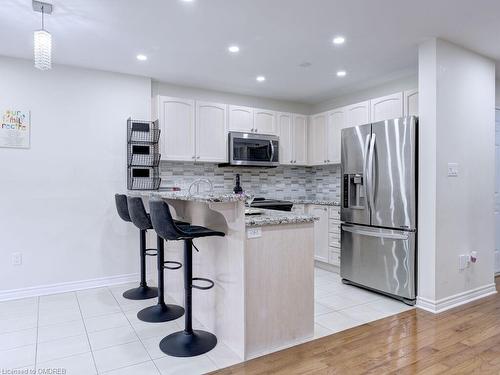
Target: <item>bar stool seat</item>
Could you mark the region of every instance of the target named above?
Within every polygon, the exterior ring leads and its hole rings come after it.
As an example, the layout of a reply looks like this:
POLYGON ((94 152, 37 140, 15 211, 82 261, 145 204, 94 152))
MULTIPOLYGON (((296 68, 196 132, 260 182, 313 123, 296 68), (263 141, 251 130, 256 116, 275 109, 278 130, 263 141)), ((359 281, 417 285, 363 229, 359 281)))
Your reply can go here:
POLYGON ((217 339, 215 335, 209 332, 198 330, 193 330, 192 325, 192 289, 195 288, 204 290, 211 289, 214 285, 214 281, 207 279, 198 277, 194 278, 192 274, 192 259, 193 239, 212 236, 217 236, 222 237, 226 235, 222 232, 213 230, 200 226, 188 225, 190 226, 178 226, 172 218, 169 207, 164 201, 158 200, 152 200, 150 203, 152 225, 159 236, 166 240, 184 240, 184 260, 185 316, 185 327, 183 331, 176 332, 169 335, 162 339, 159 345, 160 349, 165 353, 172 356, 181 357, 190 357, 200 355, 209 351, 215 347, 217 343, 217 339), (207 286, 194 285, 192 281, 198 281, 207 282, 207 286))
MULTIPOLYGON (((187 235, 186 239, 190 239, 206 237, 213 236, 224 236, 226 235, 222 232, 216 231, 205 227, 199 226, 190 225, 186 225, 181 228, 182 232, 187 235)), ((178 238, 181 239, 185 239, 183 238, 178 238)), ((176 225, 180 225, 178 224, 176 223, 176 225)))
MULTIPOLYGON (((155 323, 164 322, 177 319, 184 314, 184 308, 180 306, 172 304, 165 304, 164 268, 174 270, 182 267, 181 263, 173 261, 164 261, 164 240, 157 235, 157 255, 158 289, 158 300, 157 304, 140 310, 137 314, 138 319, 146 322, 155 323)), ((131 221, 140 229, 153 229, 151 219, 151 215, 146 212, 143 201, 141 197, 128 197, 127 200, 131 221)), ((178 221, 176 223, 180 228, 184 228, 188 223, 178 221)))

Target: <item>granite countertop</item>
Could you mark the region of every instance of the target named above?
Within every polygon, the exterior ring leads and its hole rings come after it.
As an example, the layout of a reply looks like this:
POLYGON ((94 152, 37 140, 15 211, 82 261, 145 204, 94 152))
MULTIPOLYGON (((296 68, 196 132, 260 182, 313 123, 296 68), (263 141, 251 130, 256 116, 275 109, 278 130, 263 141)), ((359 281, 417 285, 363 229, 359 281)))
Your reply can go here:
POLYGON ((266 198, 273 199, 283 200, 292 202, 294 204, 310 204, 321 205, 336 206, 340 206, 340 202, 332 198, 318 195, 307 195, 309 196, 295 197, 285 196, 282 198, 276 198, 267 196, 266 198))
POLYGON ((310 204, 321 205, 336 206, 340 206, 340 202, 336 200, 328 198, 311 196, 310 197, 308 196, 309 197, 299 198, 294 198, 288 199, 295 204, 310 204))
POLYGON ((136 190, 130 190, 127 194, 138 196, 177 200, 190 201, 206 203, 226 203, 244 201, 248 198, 245 194, 235 194, 232 192, 223 191, 203 192, 189 195, 187 191, 178 191, 146 190, 142 191, 136 190))
POLYGON ((259 215, 245 215, 245 221, 246 227, 255 227, 269 225, 296 224, 303 223, 312 223, 315 221, 319 220, 319 218, 312 215, 281 211, 262 209, 263 213, 259 215))

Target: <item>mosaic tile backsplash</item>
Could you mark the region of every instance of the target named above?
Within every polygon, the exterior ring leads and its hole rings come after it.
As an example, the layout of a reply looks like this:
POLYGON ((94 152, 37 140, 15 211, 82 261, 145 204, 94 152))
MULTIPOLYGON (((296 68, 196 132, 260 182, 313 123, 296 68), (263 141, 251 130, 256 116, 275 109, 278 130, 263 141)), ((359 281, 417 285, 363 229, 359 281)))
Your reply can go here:
POLYGON ((235 174, 240 173, 241 185, 244 190, 257 196, 280 199, 289 198, 303 198, 313 195, 322 199, 340 199, 340 165, 332 165, 312 167, 292 166, 280 166, 276 168, 220 167, 215 164, 161 161, 160 172, 162 180, 162 186, 177 186, 186 191, 193 181, 202 177, 210 179, 214 185, 214 189, 232 190, 235 183, 235 174))

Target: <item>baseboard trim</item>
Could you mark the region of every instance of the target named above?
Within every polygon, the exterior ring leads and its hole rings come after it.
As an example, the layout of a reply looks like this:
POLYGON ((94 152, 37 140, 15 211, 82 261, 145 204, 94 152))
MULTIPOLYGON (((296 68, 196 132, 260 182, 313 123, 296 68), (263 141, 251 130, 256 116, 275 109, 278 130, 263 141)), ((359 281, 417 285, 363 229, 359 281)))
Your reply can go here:
POLYGON ((100 287, 109 286, 133 282, 139 282, 140 277, 138 273, 134 273, 132 274, 128 274, 111 276, 91 279, 60 283, 8 290, 0 290, 0 301, 4 301, 30 297, 61 293, 100 287))
POLYGON ((460 293, 435 301, 421 297, 417 297, 416 307, 429 312, 437 314, 453 308, 497 293, 495 284, 494 283, 483 286, 464 292, 460 293))

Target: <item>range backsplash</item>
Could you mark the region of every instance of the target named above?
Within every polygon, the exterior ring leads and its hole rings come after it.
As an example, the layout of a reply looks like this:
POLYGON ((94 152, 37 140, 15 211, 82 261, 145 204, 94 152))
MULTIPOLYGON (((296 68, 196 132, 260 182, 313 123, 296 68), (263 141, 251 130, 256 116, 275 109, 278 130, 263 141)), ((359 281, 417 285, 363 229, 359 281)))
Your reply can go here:
POLYGON ((280 166, 276 168, 220 167, 215 164, 200 164, 185 162, 176 162, 162 161, 160 165, 160 173, 162 180, 161 186, 177 186, 184 190, 195 180, 202 177, 210 179, 213 183, 215 189, 232 190, 235 183, 235 175, 239 172, 241 179, 241 185, 244 190, 258 196, 278 198, 302 198, 315 194, 318 198, 335 199, 340 199, 340 165, 333 165, 312 167, 290 166, 280 166))

